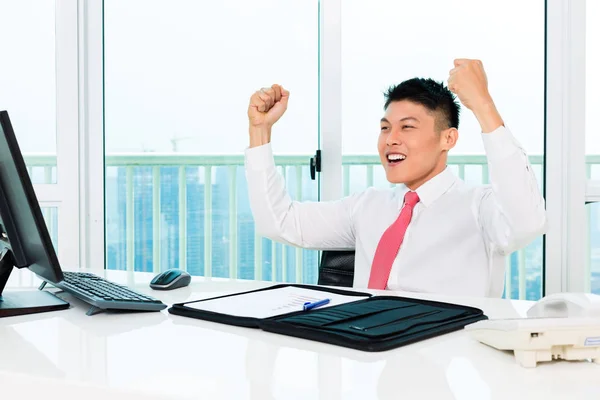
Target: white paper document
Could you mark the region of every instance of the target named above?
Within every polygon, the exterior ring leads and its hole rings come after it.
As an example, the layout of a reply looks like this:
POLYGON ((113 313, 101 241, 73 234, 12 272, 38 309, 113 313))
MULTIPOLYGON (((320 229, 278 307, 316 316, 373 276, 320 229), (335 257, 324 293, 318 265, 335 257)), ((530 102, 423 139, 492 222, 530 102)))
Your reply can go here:
POLYGON ((220 298, 201 301, 193 303, 187 303, 186 307, 202 310, 242 317, 265 318, 303 310, 304 303, 309 302, 314 302, 325 299, 330 299, 330 302, 326 305, 319 307, 319 309, 360 300, 367 297, 341 295, 332 293, 290 286, 287 286, 279 289, 266 290, 220 298))

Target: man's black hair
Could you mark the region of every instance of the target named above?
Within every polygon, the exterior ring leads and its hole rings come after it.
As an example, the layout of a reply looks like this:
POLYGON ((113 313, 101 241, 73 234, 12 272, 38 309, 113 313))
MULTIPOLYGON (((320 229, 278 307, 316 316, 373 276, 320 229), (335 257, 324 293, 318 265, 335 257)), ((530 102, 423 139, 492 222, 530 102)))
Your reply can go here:
POLYGON ((436 129, 440 131, 449 128, 458 128, 459 122, 460 106, 456 99, 455 95, 442 83, 432 79, 418 78, 415 78, 404 81, 397 85, 390 87, 384 95, 386 99, 384 109, 385 111, 392 102, 405 100, 422 105, 431 112, 435 114, 436 122, 436 129))

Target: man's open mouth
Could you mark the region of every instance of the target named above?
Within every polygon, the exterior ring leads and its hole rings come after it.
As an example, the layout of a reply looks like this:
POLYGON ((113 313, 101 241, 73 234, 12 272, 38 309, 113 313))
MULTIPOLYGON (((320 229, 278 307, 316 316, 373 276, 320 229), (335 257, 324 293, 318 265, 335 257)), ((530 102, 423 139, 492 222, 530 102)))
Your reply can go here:
POLYGON ((391 165, 399 164, 400 163, 406 159, 406 155, 399 153, 389 153, 391 154, 387 154, 386 158, 391 165))

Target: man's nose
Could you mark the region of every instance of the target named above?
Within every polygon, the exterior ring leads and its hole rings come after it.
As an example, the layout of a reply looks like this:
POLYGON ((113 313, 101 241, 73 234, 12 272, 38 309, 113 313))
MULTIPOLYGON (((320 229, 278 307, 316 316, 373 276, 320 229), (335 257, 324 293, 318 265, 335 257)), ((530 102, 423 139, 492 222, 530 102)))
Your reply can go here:
POLYGON ((387 138, 386 143, 389 146, 402 144, 401 136, 401 133, 399 129, 392 129, 390 133, 387 138))

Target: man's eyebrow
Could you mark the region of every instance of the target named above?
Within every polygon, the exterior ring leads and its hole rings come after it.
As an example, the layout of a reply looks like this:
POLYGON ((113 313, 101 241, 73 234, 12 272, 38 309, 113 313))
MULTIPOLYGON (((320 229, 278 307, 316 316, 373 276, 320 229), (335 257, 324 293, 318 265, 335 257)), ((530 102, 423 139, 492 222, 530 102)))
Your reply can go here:
MULTIPOLYGON (((411 120, 416 122, 420 122, 416 117, 412 117, 408 116, 410 117, 405 117, 401 119, 400 118, 400 122, 408 121, 411 120)), ((384 118, 381 118, 380 122, 387 123, 389 123, 389 121, 387 118, 383 117, 384 118)))
POLYGON ((421 122, 415 117, 406 117, 401 119, 400 118, 400 122, 409 121, 407 120, 412 120, 416 122, 421 122))

